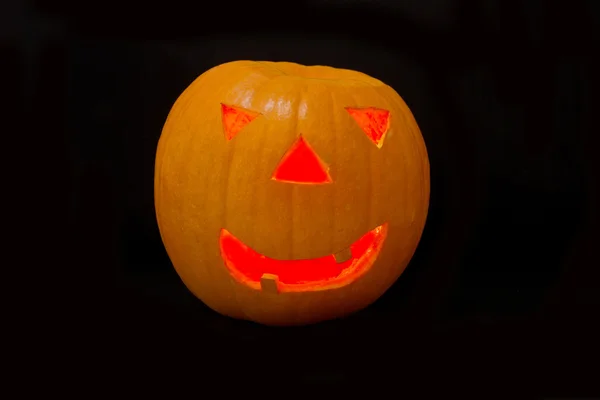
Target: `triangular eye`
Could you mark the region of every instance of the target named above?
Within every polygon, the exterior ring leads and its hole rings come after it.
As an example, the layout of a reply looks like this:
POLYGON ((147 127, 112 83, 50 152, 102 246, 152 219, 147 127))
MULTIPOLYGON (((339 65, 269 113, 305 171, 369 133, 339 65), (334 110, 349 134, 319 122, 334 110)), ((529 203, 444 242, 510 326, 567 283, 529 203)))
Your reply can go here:
POLYGON ((346 107, 347 112, 352 116, 357 123, 370 139, 376 144, 378 148, 382 147, 384 139, 390 125, 390 111, 371 107, 367 108, 356 108, 346 107))
POLYGON ((231 140, 248 124, 261 114, 260 113, 245 109, 240 107, 227 105, 221 103, 222 121, 224 133, 227 140, 231 140))

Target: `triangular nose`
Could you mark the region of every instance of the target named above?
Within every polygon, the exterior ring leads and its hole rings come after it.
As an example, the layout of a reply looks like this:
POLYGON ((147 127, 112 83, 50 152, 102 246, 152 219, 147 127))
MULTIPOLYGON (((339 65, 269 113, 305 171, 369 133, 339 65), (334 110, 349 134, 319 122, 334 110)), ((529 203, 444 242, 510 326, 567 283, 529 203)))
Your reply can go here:
POLYGON ((328 167, 319 157, 304 138, 301 135, 288 150, 275 170, 272 177, 273 180, 292 183, 311 184, 318 184, 331 183, 332 180, 328 172, 328 167))

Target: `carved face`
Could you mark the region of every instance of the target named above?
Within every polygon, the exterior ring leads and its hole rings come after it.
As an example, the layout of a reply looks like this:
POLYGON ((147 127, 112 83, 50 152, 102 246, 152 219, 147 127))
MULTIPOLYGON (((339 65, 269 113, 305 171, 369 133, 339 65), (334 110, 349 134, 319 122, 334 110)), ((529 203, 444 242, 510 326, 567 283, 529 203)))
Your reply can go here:
POLYGON ((406 105, 394 90, 380 81, 358 72, 327 67, 307 67, 290 63, 240 61, 224 64, 205 72, 180 96, 169 115, 159 143, 156 162, 155 194, 157 217, 163 241, 176 270, 188 288, 211 308, 226 315, 274 325, 303 324, 341 316, 363 308, 378 298, 402 273, 416 248, 425 223, 429 196, 429 166, 425 147, 418 127, 406 105))

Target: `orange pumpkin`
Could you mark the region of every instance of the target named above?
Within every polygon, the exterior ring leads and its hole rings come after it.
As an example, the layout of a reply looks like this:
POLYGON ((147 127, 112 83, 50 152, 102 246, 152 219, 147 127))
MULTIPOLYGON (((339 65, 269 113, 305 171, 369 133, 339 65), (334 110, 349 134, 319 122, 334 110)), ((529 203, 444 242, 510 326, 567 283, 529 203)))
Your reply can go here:
POLYGON ((285 62, 236 61, 217 66, 198 77, 178 98, 168 116, 157 149, 155 176, 155 206, 162 239, 175 269, 189 290, 211 308, 224 315, 270 325, 300 325, 340 317, 364 308, 384 293, 403 272, 418 245, 426 220, 429 198, 429 163, 423 138, 410 110, 398 94, 382 82, 360 72, 323 66, 306 66, 285 62))

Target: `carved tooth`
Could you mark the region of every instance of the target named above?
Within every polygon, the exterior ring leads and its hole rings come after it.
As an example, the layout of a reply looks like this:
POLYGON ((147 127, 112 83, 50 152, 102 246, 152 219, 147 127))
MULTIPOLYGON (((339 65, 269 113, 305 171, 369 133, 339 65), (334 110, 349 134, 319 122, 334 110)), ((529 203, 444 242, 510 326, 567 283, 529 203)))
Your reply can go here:
POLYGON ((347 248, 333 255, 337 263, 341 263, 349 260, 352 256, 351 249, 347 248))
POLYGON ((262 275, 260 282, 261 287, 261 291, 267 293, 272 293, 277 294, 278 292, 278 276, 273 274, 268 274, 266 273, 262 275))

